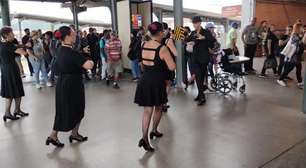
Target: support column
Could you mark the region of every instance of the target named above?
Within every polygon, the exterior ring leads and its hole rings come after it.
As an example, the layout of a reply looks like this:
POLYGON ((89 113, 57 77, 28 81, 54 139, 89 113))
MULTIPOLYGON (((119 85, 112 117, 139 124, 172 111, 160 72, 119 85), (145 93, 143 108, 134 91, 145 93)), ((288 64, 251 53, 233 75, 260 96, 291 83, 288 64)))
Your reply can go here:
POLYGON ((158 9, 156 12, 156 15, 158 19, 158 22, 161 22, 162 24, 163 20, 163 10, 162 9, 158 9))
POLYGON ((0 0, 1 12, 3 26, 11 26, 10 19, 9 4, 9 0, 0 0))
MULTIPOLYGON (((182 64, 183 50, 182 41, 177 41, 176 43, 176 47, 178 52, 178 56, 176 60, 177 68, 176 72, 177 80, 177 86, 180 88, 182 88, 183 77, 182 72, 183 62, 182 64)), ((183 0, 173 0, 174 5, 174 20, 175 26, 183 26, 183 0)))
POLYGON ((79 29, 79 25, 78 16, 78 12, 77 8, 78 8, 76 1, 72 1, 72 10, 71 8, 73 15, 73 21, 77 32, 79 29))
POLYGON ((255 17, 256 0, 243 0, 242 3, 242 26, 241 24, 242 29, 249 24, 253 17, 255 17))
POLYGON ((22 19, 18 19, 18 22, 19 34, 20 39, 22 39, 22 19))
POLYGON ((112 25, 112 29, 113 31, 118 33, 118 28, 117 13, 117 4, 116 0, 110 0, 110 7, 111 15, 112 25))

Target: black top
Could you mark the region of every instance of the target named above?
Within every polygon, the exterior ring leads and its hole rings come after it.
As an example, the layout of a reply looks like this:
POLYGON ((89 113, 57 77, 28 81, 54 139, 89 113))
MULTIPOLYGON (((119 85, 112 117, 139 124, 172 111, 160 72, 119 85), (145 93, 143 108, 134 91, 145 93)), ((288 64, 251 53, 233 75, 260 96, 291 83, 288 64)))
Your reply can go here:
POLYGON ((0 63, 3 64, 15 64, 15 58, 18 54, 15 53, 16 49, 17 51, 17 46, 12 42, 8 43, 4 43, 0 42, 0 63))
MULTIPOLYGON (((270 40, 271 40, 271 49, 272 55, 276 55, 275 54, 277 50, 279 45, 278 44, 279 40, 276 35, 272 32, 269 32, 267 37, 267 41, 270 40)), ((268 53, 268 50, 267 51, 268 53)))
POLYGON ((162 104, 166 104, 168 100, 167 98, 166 85, 164 75, 164 62, 160 57, 159 52, 160 54, 160 49, 164 46, 162 45, 158 46, 160 47, 154 48, 150 48, 142 47, 142 51, 144 50, 151 51, 155 52, 155 58, 151 59, 142 58, 143 61, 147 61, 155 64, 151 66, 147 65, 142 66, 144 67, 143 75, 138 84, 136 89, 135 98, 134 102, 140 106, 149 107, 157 106, 161 106, 162 104))
POLYGON ((86 58, 84 57, 79 53, 71 48, 63 46, 61 46, 58 51, 57 57, 58 55, 57 62, 57 69, 59 74, 80 74, 81 76, 83 68, 82 67, 85 62, 86 62, 86 58))
POLYGON ((196 63, 205 64, 209 63, 211 54, 209 52, 209 48, 213 50, 214 44, 216 40, 213 36, 210 31, 205 29, 201 28, 200 33, 203 37, 204 35, 204 39, 198 39, 197 36, 197 32, 195 31, 192 32, 190 36, 191 41, 193 41, 195 42, 193 56, 196 63))
MULTIPOLYGON (((280 40, 285 41, 289 39, 291 37, 285 34, 280 36, 280 40)), ((279 51, 282 52, 282 51, 285 47, 287 44, 286 42, 283 46, 279 46, 279 51)))

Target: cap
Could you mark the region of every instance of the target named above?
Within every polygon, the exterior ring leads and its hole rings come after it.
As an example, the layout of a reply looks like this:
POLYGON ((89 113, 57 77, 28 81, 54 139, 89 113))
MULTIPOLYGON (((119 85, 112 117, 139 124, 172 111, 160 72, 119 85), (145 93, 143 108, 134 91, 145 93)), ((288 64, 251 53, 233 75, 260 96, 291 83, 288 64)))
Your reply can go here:
POLYGON ((215 27, 214 23, 210 22, 209 21, 206 25, 206 28, 215 28, 215 27))
POLYGON ((192 23, 197 23, 202 22, 202 20, 200 16, 194 16, 192 19, 192 23))
POLYGON ((232 27, 236 29, 239 27, 238 23, 234 22, 231 24, 231 28, 232 27))

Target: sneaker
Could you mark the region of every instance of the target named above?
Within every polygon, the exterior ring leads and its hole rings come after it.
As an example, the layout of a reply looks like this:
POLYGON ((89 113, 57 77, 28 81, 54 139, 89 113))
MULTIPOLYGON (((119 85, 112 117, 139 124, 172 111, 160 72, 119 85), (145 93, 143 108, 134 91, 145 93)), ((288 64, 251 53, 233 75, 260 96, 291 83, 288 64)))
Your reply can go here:
POLYGON ((288 85, 282 80, 277 80, 277 83, 281 86, 286 87, 288 85))
POLYGON ((304 89, 304 82, 301 82, 297 84, 298 88, 300 89, 304 89))
POLYGON ((47 82, 46 86, 47 85, 49 87, 53 87, 53 86, 52 82, 47 82))
POLYGON ((134 82, 138 82, 138 78, 133 78, 132 81, 134 82))
POLYGON ((114 89, 120 89, 119 85, 117 84, 119 83, 114 83, 113 86, 114 89))
POLYGON ((262 78, 266 78, 266 75, 262 74, 261 74, 257 77, 262 78))
POLYGON ((37 84, 35 85, 36 89, 41 89, 41 85, 39 84, 37 84))

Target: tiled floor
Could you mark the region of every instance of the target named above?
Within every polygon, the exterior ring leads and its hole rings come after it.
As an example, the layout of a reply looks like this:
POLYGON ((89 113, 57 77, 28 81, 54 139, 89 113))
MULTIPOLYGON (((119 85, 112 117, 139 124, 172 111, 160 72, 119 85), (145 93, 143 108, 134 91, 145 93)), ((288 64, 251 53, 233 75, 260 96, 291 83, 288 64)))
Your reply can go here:
MULTIPOLYGON (((0 120, 0 168, 99 168, 103 167, 118 168, 247 168, 261 167, 264 165, 268 168, 305 168, 305 157, 306 118, 301 112, 303 90, 298 89, 292 81, 289 88, 283 88, 275 84, 275 79, 261 79, 251 75, 248 79, 248 86, 246 96, 233 92, 229 97, 216 94, 209 94, 206 106, 202 107, 197 107, 193 100, 196 93, 193 87, 186 92, 173 90, 169 98, 171 107, 169 113, 164 115, 161 124, 160 129, 165 135, 161 140, 151 142, 157 151, 152 154, 146 153, 137 147, 137 143, 141 135, 141 123, 142 109, 133 104, 135 84, 128 81, 121 82, 121 90, 114 90, 99 82, 86 83, 86 116, 81 127, 81 132, 89 137, 89 141, 82 144, 69 144, 68 139, 69 133, 60 134, 60 139, 67 145, 61 150, 45 146, 44 142, 52 128, 54 113, 54 88, 35 89, 30 83, 25 83, 26 96, 23 102, 24 110, 31 113, 30 117, 14 122, 5 123, 0 120)), ((0 102, 0 114, 3 114, 3 102, 0 102)))

